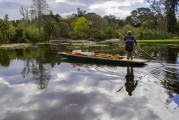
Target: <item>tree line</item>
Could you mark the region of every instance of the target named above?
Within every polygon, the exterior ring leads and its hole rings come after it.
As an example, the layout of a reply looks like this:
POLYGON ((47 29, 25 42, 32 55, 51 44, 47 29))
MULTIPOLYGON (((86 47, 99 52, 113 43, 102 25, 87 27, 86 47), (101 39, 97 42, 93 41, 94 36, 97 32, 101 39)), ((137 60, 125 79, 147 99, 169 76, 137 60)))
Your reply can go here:
POLYGON ((179 23, 177 20, 177 11, 179 0, 147 0, 151 7, 149 8, 145 8, 141 7, 131 11, 131 14, 124 19, 120 19, 113 15, 107 15, 103 17, 93 12, 89 12, 83 11, 78 8, 77 14, 73 14, 68 16, 69 17, 64 18, 58 14, 53 14, 53 11, 50 10, 49 6, 45 0, 32 0, 32 5, 28 8, 23 6, 19 9, 20 13, 24 18, 20 20, 9 21, 8 14, 5 15, 4 19, 0 19, 0 43, 7 43, 30 42, 34 43, 39 42, 45 42, 52 39, 81 39, 96 40, 98 41, 113 38, 121 38, 126 34, 128 30, 131 30, 137 39, 165 39, 174 37, 179 35, 179 23))

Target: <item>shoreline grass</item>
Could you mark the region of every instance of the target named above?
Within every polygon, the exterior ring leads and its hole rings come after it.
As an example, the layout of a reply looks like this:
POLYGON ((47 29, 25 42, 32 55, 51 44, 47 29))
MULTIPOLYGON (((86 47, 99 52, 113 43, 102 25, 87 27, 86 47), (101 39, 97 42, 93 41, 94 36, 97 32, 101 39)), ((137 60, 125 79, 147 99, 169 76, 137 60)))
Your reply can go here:
POLYGON ((179 39, 164 39, 162 40, 137 40, 138 43, 179 43, 179 39))

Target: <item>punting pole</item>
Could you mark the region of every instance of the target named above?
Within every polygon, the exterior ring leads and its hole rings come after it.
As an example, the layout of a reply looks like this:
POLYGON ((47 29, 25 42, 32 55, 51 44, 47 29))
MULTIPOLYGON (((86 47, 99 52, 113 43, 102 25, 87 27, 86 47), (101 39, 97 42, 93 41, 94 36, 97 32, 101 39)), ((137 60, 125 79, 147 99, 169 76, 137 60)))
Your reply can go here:
POLYGON ((137 46, 136 47, 146 54, 153 59, 162 65, 164 66, 166 66, 154 58, 149 54, 141 48, 137 46))

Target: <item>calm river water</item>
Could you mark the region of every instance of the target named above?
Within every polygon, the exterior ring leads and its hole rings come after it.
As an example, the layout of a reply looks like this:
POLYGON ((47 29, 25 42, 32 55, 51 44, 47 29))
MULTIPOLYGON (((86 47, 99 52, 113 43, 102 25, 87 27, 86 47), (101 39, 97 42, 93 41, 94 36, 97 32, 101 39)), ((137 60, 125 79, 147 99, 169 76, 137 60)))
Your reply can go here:
MULTIPOLYGON (((0 116, 0 120, 178 120, 179 116, 179 45, 141 45, 139 46, 152 56, 155 60, 138 50, 135 51, 135 56, 141 58, 148 59, 147 65, 140 67, 129 67, 88 64, 72 63, 64 61, 57 53, 59 51, 64 51, 64 46, 59 49, 52 49, 53 46, 46 45, 31 49, 22 49, 10 50, 0 49, 0 116)), ((123 50, 118 53, 124 54, 123 50)))

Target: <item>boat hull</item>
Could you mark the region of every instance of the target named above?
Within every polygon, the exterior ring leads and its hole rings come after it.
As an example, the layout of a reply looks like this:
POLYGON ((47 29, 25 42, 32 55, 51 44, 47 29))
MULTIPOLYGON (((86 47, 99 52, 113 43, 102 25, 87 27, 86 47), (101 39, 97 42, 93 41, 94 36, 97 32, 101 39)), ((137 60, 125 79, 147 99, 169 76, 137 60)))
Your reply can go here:
POLYGON ((116 59, 118 60, 103 58, 98 58, 85 56, 75 55, 70 54, 61 52, 58 52, 58 54, 59 54, 64 57, 65 57, 70 60, 72 61, 89 63, 103 64, 118 65, 145 65, 147 61, 142 59, 138 59, 128 60, 124 58, 122 59, 116 59))

